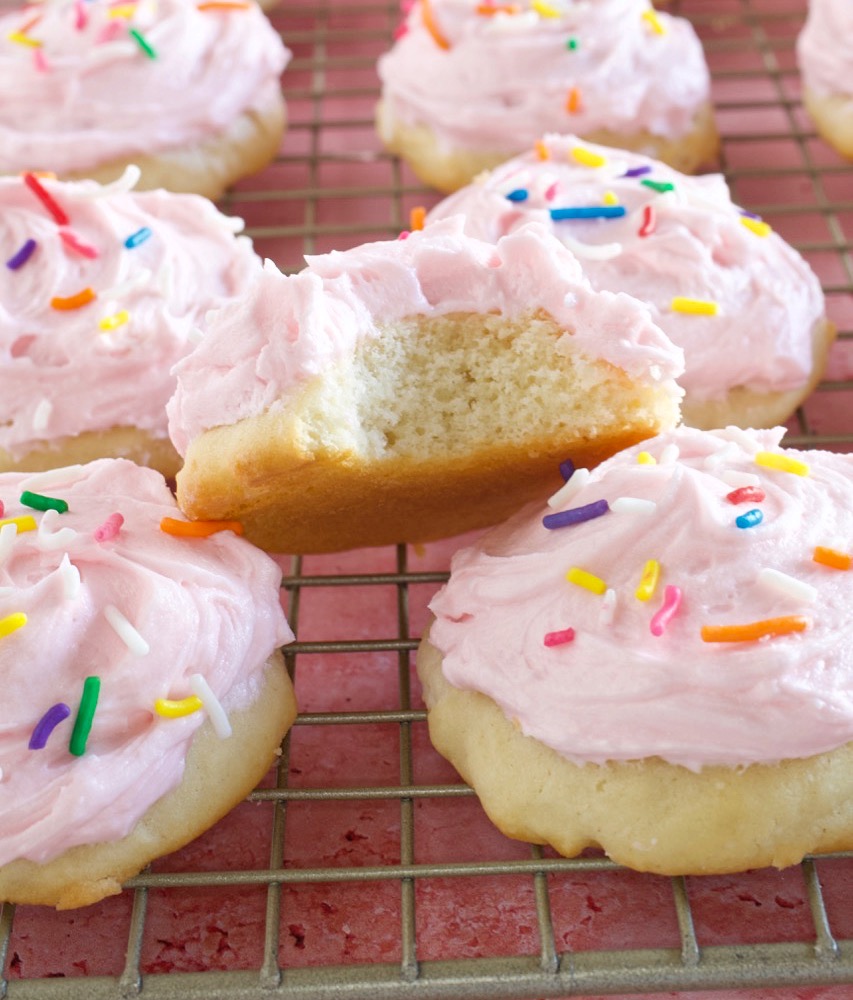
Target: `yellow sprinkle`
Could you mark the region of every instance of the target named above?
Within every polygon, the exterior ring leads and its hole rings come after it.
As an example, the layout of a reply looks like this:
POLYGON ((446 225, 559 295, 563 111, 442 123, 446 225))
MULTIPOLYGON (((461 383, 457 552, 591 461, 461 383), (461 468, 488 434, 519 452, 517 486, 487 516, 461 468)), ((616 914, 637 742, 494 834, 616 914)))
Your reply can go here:
POLYGON ((660 35, 664 35, 666 31, 665 27, 654 10, 648 10, 643 12, 641 16, 655 34, 660 35))
POLYGON ((203 705, 200 699, 197 696, 193 695, 180 700, 158 699, 155 702, 154 709, 157 714, 169 718, 179 718, 193 713, 201 709, 203 705))
POLYGON ((603 595, 607 589, 607 584, 601 579, 588 572, 577 567, 571 567, 566 575, 566 579, 570 582, 599 595, 603 595))
POLYGON ((619 200, 618 195, 614 192, 609 190, 604 192, 602 199, 604 205, 613 206, 619 204, 619 200))
POLYGON ((135 14, 136 8, 136 4, 126 4, 111 8, 108 12, 108 16, 112 18, 122 18, 129 19, 135 14))
POLYGON ((18 534, 28 531, 36 530, 37 526, 35 519, 32 515, 25 515, 21 516, 9 518, 0 520, 0 529, 8 524, 16 524, 18 534))
POLYGON ((694 299, 682 297, 673 297, 671 304, 672 311, 689 314, 714 316, 719 313, 719 304, 713 301, 694 299))
POLYGON ((778 453, 770 452, 758 452, 755 456, 755 462, 757 465, 802 476, 808 476, 810 472, 808 464, 804 462, 778 453))
POLYGON ((656 459, 647 451, 642 451, 637 456, 637 460, 638 464, 649 465, 656 465, 657 463, 656 459))
POLYGON ((7 616, 0 620, 0 638, 4 638, 27 624, 28 619, 26 614, 22 612, 16 612, 7 616))
POLYGON ((740 219, 742 225, 759 237, 767 237, 772 231, 771 226, 765 222, 747 217, 742 215, 740 219))
POLYGON ((99 321, 99 328, 104 331, 111 331, 128 322, 130 317, 127 310, 122 310, 115 314, 105 317, 99 321))
POLYGON ((572 147, 572 157, 580 164, 591 167, 601 167, 607 164, 607 157, 580 146, 572 147))
POLYGON ((7 35, 7 39, 12 42, 20 45, 32 48, 38 48, 42 47, 42 42, 32 38, 20 32, 12 32, 7 35))
POLYGON ((560 17, 560 11, 554 7, 540 0, 531 0, 531 8, 544 18, 551 18, 555 19, 560 17))
POLYGON ((635 593, 636 598, 642 601, 649 601, 654 594, 659 580, 660 572, 660 565, 658 561, 654 560, 648 560, 644 567, 639 585, 635 593))
POLYGON ((550 159, 550 151, 544 140, 538 140, 535 144, 535 149, 537 156, 540 161, 546 161, 550 159))

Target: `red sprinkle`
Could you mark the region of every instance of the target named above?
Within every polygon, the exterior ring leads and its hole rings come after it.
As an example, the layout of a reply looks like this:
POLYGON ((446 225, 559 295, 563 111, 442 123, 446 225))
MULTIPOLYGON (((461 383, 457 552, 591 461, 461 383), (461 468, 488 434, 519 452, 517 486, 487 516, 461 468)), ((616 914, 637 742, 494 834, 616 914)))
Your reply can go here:
POLYGON ((5 509, 4 505, 2 501, 0 501, 0 518, 4 517, 5 509))
POLYGON ((761 502, 765 500, 766 496, 765 492, 758 487, 750 486, 745 486, 734 490, 726 495, 726 499, 733 504, 761 502))
POLYGON ((544 637, 544 645, 547 647, 552 647, 570 643, 575 637, 575 630, 570 627, 563 630, 547 633, 544 637))
POLYGON ((70 221, 65 211, 61 208, 50 194, 32 173, 25 173, 23 177, 25 183, 41 202, 50 213, 58 224, 62 226, 68 225, 70 221))
POLYGON ((655 231, 656 225, 656 217, 654 208, 651 204, 647 204, 644 208, 643 215, 643 220, 640 228, 637 235, 641 237, 646 237, 650 235, 655 231))

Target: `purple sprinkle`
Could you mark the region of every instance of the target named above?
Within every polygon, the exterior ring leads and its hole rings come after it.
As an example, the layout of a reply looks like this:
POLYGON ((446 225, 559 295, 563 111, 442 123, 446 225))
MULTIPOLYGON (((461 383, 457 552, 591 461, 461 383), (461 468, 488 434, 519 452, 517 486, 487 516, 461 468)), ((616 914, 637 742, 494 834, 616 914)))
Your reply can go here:
POLYGON ((46 745, 48 739, 55 727, 70 715, 71 711, 68 705, 60 702, 50 707, 37 723, 33 730, 27 747, 32 750, 43 749, 46 745))
POLYGON ((739 211, 742 216, 758 221, 762 221, 760 215, 750 212, 744 209, 740 208, 739 211))
POLYGON ((7 269, 16 270, 23 266, 29 260, 37 246, 35 239, 29 238, 23 245, 6 263, 7 269))
POLYGON ((581 523, 602 516, 609 511, 609 503, 605 498, 583 506, 547 515, 543 519, 543 526, 548 529, 554 529, 581 523))
POLYGON ((652 166, 648 165, 641 166, 630 168, 621 176, 625 177, 640 177, 652 172, 652 166))
POLYGON ((559 472, 565 482, 566 482, 571 478, 575 471, 575 465, 571 459, 567 459, 559 464, 559 472))

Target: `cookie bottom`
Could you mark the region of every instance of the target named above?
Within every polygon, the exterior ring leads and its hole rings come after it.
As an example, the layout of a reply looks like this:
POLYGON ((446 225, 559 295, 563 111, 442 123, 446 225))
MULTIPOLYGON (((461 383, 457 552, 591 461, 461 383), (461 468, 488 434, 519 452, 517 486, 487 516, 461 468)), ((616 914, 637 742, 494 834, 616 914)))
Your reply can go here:
POLYGON ((180 457, 169 439, 156 437, 134 427, 117 427, 105 431, 95 432, 85 432, 72 437, 61 438, 48 445, 33 449, 17 458, 0 448, 0 472, 40 472, 71 465, 84 464, 102 458, 126 458, 140 465, 155 469, 168 479, 173 479, 181 465, 180 457))
POLYGON ((270 552, 322 552, 408 541, 427 541, 498 523, 530 500, 545 498, 560 485, 557 464, 569 455, 579 465, 593 466, 621 449, 675 425, 679 407, 666 386, 635 383, 624 371, 576 352, 562 353, 554 347, 565 332, 544 313, 511 319, 495 314, 464 313, 402 320, 365 342, 351 360, 308 383, 298 396, 262 414, 207 431, 191 441, 178 480, 178 505, 192 519, 233 519, 241 521, 247 538, 270 552))
POLYGON ((258 698, 250 707, 229 714, 233 732, 228 739, 219 739, 208 720, 199 729, 188 752, 184 774, 180 784, 149 808, 129 835, 117 841, 75 847, 44 864, 19 859, 0 867, 0 900, 17 903, 50 905, 63 909, 85 906, 121 891, 122 882, 139 871, 156 858, 179 848, 209 828, 243 799, 266 773, 281 741, 296 715, 295 696, 280 653, 271 655, 258 698))
POLYGON ((138 154, 100 164, 89 169, 62 175, 65 180, 93 179, 103 184, 109 183, 120 177, 129 164, 135 164, 142 171, 135 190, 149 190, 161 188, 180 193, 195 193, 215 200, 221 197, 227 188, 243 177, 260 171, 277 155, 286 126, 286 109, 283 97, 278 92, 264 107, 249 109, 231 123, 222 133, 194 146, 148 154, 138 154))
MULTIPOLYGON (((491 170, 524 150, 514 146, 499 150, 448 149, 437 137, 430 127, 423 125, 408 125, 396 119, 388 101, 382 100, 377 108, 376 118, 378 132, 388 151, 401 157, 424 184, 449 194, 468 184, 483 171, 491 170)), ((719 153, 719 139, 711 106, 709 102, 697 111, 691 131, 677 139, 668 139, 646 131, 630 134, 624 134, 604 129, 593 131, 579 136, 588 142, 630 150, 664 162, 684 173, 691 174, 713 165, 719 153)))
POLYGON ((816 388, 825 370, 828 354, 836 334, 836 327, 825 317, 814 324, 811 332, 812 344, 812 369, 808 380, 799 388, 783 392, 761 392, 742 387, 735 387, 720 399, 697 399, 688 392, 682 403, 682 422, 687 426, 708 430, 734 425, 744 428, 770 428, 784 423, 796 409, 816 388))
POLYGON ((835 149, 839 154, 848 159, 853 160, 853 96, 848 94, 820 95, 806 86, 803 91, 803 102, 821 137, 835 149))
POLYGON ((657 758, 605 764, 575 764, 519 730, 490 698, 476 691, 455 689, 442 673, 442 655, 425 636, 418 651, 417 667, 423 686, 431 742, 475 790, 489 818, 509 837, 549 845, 568 858, 588 847, 601 847, 613 860, 633 869, 667 875, 720 874, 767 866, 785 867, 800 861, 806 853, 853 849, 853 743, 810 758, 733 768, 713 765, 697 773, 657 758))

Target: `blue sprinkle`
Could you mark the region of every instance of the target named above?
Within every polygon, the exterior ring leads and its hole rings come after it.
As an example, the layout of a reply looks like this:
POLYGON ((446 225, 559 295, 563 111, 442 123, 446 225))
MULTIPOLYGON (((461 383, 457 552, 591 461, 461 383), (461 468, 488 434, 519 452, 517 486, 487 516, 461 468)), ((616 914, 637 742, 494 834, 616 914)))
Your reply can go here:
POLYGON ((548 529, 554 529, 581 523, 602 516, 610 510, 608 500, 602 499, 583 506, 547 515, 542 519, 543 526, 548 529))
POLYGON ((519 188, 509 192, 506 196, 507 200, 514 202, 522 202, 527 200, 529 196, 528 190, 523 188, 519 188))
POLYGON ((640 177, 652 172, 652 168, 650 165, 646 165, 628 169, 622 176, 625 177, 640 177))
POLYGON ((35 240, 30 237, 22 246, 6 263, 7 269, 16 270, 25 264, 32 255, 38 245, 35 240))
POLYGON ((626 216, 626 207, 621 206, 588 206, 557 208, 550 210, 550 216, 554 221, 577 219, 618 218, 626 216))
POLYGON ((564 481, 567 482, 575 472, 575 465, 571 459, 567 459, 559 464, 559 471, 564 481))
POLYGON ((136 247, 148 240, 152 235, 151 229, 147 227, 143 227, 131 235, 125 240, 124 244, 126 248, 131 249, 136 247))
POLYGON ((738 528, 745 529, 759 525, 763 519, 763 513, 758 509, 753 509, 741 515, 736 518, 736 524, 738 528))

